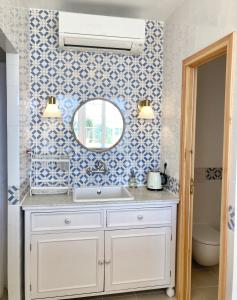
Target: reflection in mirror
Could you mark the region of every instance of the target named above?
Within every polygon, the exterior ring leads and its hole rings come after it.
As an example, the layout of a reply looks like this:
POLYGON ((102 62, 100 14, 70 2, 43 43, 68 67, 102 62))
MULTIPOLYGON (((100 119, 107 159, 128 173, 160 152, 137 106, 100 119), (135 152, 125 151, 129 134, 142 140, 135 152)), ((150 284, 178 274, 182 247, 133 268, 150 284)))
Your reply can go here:
POLYGON ((116 105, 109 101, 104 99, 94 99, 88 101, 80 106, 78 108, 74 114, 72 122, 72 129, 77 140, 82 146, 89 150, 94 151, 105 151, 113 147, 121 140, 124 130, 124 120, 122 114, 120 110, 116 105))

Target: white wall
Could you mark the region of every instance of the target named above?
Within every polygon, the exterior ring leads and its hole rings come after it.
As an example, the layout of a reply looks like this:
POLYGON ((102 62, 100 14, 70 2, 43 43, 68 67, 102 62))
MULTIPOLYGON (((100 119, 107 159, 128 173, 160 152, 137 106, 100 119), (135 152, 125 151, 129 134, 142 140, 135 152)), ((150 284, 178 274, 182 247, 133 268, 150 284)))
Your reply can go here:
POLYGON ((199 168, 214 167, 222 167, 223 149, 223 141, 224 119, 224 110, 225 88, 225 80, 226 56, 221 57, 203 65, 198 70, 197 89, 196 126, 195 164, 195 167, 199 168))
POLYGON ((19 192, 21 191, 20 186, 20 152, 24 152, 24 147, 20 148, 20 129, 24 132, 24 126, 20 126, 21 122, 19 119, 19 111, 20 107, 24 107, 24 100, 27 94, 28 89, 24 83, 27 77, 19 74, 29 74, 27 71, 29 66, 28 61, 28 43, 25 42, 25 34, 27 37, 26 23, 28 27, 28 11, 20 10, 8 7, 2 7, 2 5, 10 5, 11 1, 0 0, 0 44, 7 54, 6 59, 7 71, 7 131, 8 163, 8 183, 11 193, 9 194, 7 238, 8 246, 7 260, 8 272, 7 282, 8 284, 8 299, 13 300, 18 300, 22 299, 23 285, 23 258, 22 246, 23 238, 21 208, 19 204, 20 198, 19 192), (19 88, 20 77, 21 79, 21 91, 19 88), (19 54, 17 52, 18 48, 19 54))
POLYGON ((207 168, 218 168, 222 167, 223 149, 224 109, 225 87, 225 78, 226 56, 221 57, 201 66, 198 71, 197 90, 196 128, 195 155, 195 182, 194 205, 194 223, 207 223, 218 229, 220 228, 221 189, 222 180, 208 180, 205 173, 207 168))
MULTIPOLYGON (((204 0, 200 1, 194 0, 184 0, 180 5, 166 21, 164 41, 165 41, 164 50, 165 55, 164 60, 164 89, 163 93, 164 97, 162 112, 162 126, 161 149, 162 161, 167 160, 169 165, 168 174, 179 179, 179 157, 180 123, 182 64, 183 59, 233 31, 237 31, 237 0, 204 0)), ((236 168, 237 146, 237 90, 235 84, 235 91, 234 95, 232 127, 231 137, 232 141, 231 145, 230 184, 229 204, 235 206, 236 196, 236 168)), ((230 230, 228 232, 228 292, 226 300, 234 299, 232 296, 232 289, 236 288, 232 284, 233 270, 234 248, 233 244, 234 236, 234 232, 230 230)), ((236 260, 237 258, 237 248, 236 250, 236 260)))
POLYGON ((7 250, 6 252, 7 244, 6 236, 7 227, 6 229, 7 219, 7 159, 7 121, 6 114, 7 110, 6 89, 6 63, 0 63, 0 298, 3 293, 4 286, 6 286, 6 262, 7 260, 6 256, 7 250))
MULTIPOLYGON (((19 119, 19 54, 7 53, 6 57, 7 89, 7 141, 8 149, 7 147, 8 155, 8 186, 19 186, 20 176, 20 155, 19 157, 20 150, 19 119)), ((18 300, 22 299, 23 288, 23 262, 24 260, 22 242, 23 244, 23 234, 21 208, 18 201, 18 204, 12 205, 9 200, 8 211, 8 259, 7 263, 8 269, 8 300, 18 300)))

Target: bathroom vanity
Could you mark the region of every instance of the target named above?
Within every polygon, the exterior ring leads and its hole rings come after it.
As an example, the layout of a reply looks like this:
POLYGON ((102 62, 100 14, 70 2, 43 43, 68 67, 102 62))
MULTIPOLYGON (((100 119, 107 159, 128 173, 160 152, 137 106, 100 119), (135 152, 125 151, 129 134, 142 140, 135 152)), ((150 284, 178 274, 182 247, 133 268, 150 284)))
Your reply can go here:
POLYGON ((166 191, 158 192, 148 191, 144 188, 139 188, 131 192, 135 200, 119 201, 109 201, 74 203, 71 195, 37 195, 26 198, 22 205, 25 217, 25 299, 65 299, 152 289, 166 288, 168 296, 174 296, 175 278, 176 215, 178 198, 166 191))

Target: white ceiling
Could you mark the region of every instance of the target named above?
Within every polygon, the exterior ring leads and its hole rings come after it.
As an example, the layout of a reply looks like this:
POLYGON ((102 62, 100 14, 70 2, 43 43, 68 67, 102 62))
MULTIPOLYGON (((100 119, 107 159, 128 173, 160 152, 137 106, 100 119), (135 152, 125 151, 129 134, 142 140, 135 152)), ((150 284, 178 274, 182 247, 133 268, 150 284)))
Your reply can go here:
POLYGON ((182 0, 18 0, 18 5, 23 7, 34 8, 56 9, 57 10, 69 11, 82 13, 106 15, 124 17, 139 18, 150 19, 154 19, 158 20, 165 21, 167 18, 180 3, 182 3, 182 0))

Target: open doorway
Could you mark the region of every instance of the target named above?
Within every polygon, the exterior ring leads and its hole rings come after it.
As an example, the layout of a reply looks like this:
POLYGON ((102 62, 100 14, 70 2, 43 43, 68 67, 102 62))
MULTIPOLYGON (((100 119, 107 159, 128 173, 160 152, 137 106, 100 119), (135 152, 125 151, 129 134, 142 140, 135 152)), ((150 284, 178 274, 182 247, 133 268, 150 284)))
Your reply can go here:
MULTIPOLYGON (((222 168, 221 191, 220 224, 220 243, 218 293, 214 299, 226 300, 227 265, 227 254, 228 246, 227 241, 228 229, 227 225, 228 215, 229 188, 230 180, 230 147, 231 121, 232 113, 231 106, 233 94, 234 67, 236 34, 232 33, 227 36, 184 60, 183 65, 182 100, 181 125, 180 169, 180 200, 178 212, 178 225, 177 270, 177 300, 191 300, 191 294, 193 237, 194 208, 195 194, 195 161, 198 162, 195 157, 196 133, 198 126, 196 122, 196 117, 200 108, 198 105, 198 95, 197 91, 198 87, 198 72, 203 65, 210 63, 219 58, 226 59, 225 65, 224 108, 222 112, 223 135, 219 134, 222 139, 222 165, 217 168, 222 168)), ((212 81, 208 80, 207 85, 212 81)), ((210 112, 210 119, 213 112, 210 112)), ((213 136, 208 138, 213 140, 213 136)))
POLYGON ((6 263, 7 261, 7 196, 8 198, 7 189, 8 185, 7 178, 7 106, 6 83, 6 54, 4 50, 0 46, 0 299, 4 294, 4 290, 6 289, 7 267, 6 263))
POLYGON ((192 261, 191 292, 191 299, 203 298, 204 299, 218 299, 219 256, 220 250, 220 232, 221 210, 221 193, 222 171, 223 149, 224 123, 225 87, 226 65, 226 54, 198 67, 197 76, 196 118, 194 161, 194 181, 193 210, 192 261))

